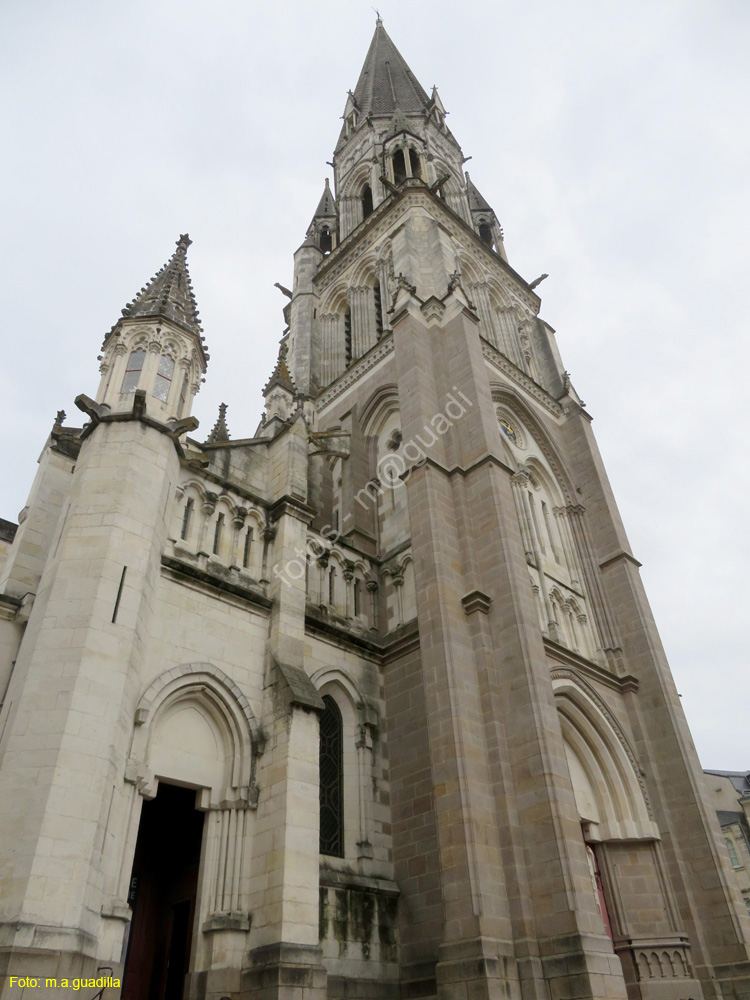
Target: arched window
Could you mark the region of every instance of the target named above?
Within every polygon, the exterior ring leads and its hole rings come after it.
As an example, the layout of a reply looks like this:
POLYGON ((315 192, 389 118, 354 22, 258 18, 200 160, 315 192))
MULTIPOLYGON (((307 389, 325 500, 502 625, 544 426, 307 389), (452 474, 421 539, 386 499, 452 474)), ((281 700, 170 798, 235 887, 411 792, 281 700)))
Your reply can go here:
POLYGON ((354 616, 357 617, 360 615, 361 611, 360 589, 361 583, 359 579, 355 578, 353 582, 353 594, 354 616))
POLYGON ((325 227, 320 234, 320 239, 319 243, 320 249, 324 254, 330 253, 332 249, 332 236, 330 228, 325 227))
POLYGON ((121 392, 126 393, 134 392, 137 390, 146 355, 146 351, 142 347, 132 351, 129 357, 122 385, 121 392))
POLYGON ((175 363, 173 358, 164 353, 160 358, 153 389, 153 396, 164 402, 167 401, 174 371, 175 363))
POLYGON ((319 783, 320 805, 320 853, 331 856, 344 857, 343 802, 343 725, 340 711, 334 699, 329 696, 324 696, 323 700, 325 708, 320 718, 319 783))
POLYGON ((220 513, 217 517, 215 528, 213 546, 213 554, 219 554, 221 544, 224 522, 224 514, 220 513))
POLYGON ((243 551, 243 558, 242 562, 243 568, 247 568, 250 566, 253 538, 253 528, 247 528, 245 536, 243 551))
POLYGON ((394 180, 396 185, 400 184, 406 179, 407 175, 405 159, 403 150, 397 149, 393 156, 393 162, 394 180))
POLYGON ((328 601, 330 607, 333 607, 335 603, 336 589, 336 570, 335 566, 331 566, 329 572, 329 578, 328 582, 329 586, 328 601))
POLYGON ((494 242, 491 225, 486 222, 480 222, 479 227, 479 233, 480 237, 488 246, 492 247, 494 246, 494 242))
POLYGON ((421 163, 419 155, 414 149, 410 149, 409 152, 411 171, 413 177, 421 178, 421 163))
POLYGON ((735 844, 731 838, 727 837, 725 839, 732 865, 736 869, 741 867, 735 844))
POLYGON ((180 538, 183 540, 187 539, 188 535, 191 517, 194 505, 194 500, 190 497, 186 502, 184 510, 181 532, 180 538))
POLYGON ((373 211, 373 196, 372 191, 369 185, 366 185, 363 190, 361 198, 363 214, 363 219, 366 219, 373 211))

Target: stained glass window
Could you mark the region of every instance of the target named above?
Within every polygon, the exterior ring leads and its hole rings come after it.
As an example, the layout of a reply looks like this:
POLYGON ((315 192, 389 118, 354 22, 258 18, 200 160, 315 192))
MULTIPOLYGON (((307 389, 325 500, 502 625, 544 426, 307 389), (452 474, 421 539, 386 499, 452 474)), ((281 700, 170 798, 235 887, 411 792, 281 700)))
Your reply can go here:
POLYGON ((324 696, 325 709, 320 718, 320 853, 338 857, 344 857, 343 820, 343 729, 341 713, 334 699, 329 696, 324 696))
POLYGON ((166 403, 169 394, 175 363, 173 359, 168 355, 162 355, 159 362, 157 373, 154 383, 153 396, 166 403))
POLYGON ((137 390, 146 354, 144 349, 139 348, 131 352, 127 364, 121 390, 122 393, 131 393, 137 390))

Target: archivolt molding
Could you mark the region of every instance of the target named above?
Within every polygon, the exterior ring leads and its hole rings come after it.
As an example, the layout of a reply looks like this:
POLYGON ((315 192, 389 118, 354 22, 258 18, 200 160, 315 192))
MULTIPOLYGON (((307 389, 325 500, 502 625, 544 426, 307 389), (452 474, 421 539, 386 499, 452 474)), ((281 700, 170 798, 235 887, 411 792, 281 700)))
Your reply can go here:
POLYGON ((483 356, 495 369, 505 375, 536 400, 555 417, 560 418, 565 414, 561 405, 555 400, 532 379, 511 362, 492 345, 483 339, 482 344, 483 356))
POLYGON ((567 505, 575 503, 573 483, 565 470, 563 463, 542 427, 533 413, 520 397, 503 385, 496 383, 491 383, 490 387, 493 400, 497 406, 501 406, 522 424, 524 430, 531 436, 547 462, 567 505))
POLYGON ((254 746, 258 753, 263 742, 261 731, 248 700, 236 683, 220 668, 210 663, 200 661, 180 665, 172 668, 159 675, 142 694, 135 712, 135 726, 150 724, 156 711, 169 695, 183 687, 196 686, 202 682, 213 691, 224 703, 234 702, 246 724, 254 746))
POLYGON ((625 733, 604 700, 600 697, 596 691, 576 670, 569 668, 552 668, 551 673, 552 681, 569 682, 568 684, 561 683, 555 690, 555 696, 560 697, 572 688, 582 693, 591 700, 604 717, 620 744, 629 761, 640 787, 645 803, 649 818, 653 821, 654 815, 644 778, 644 774, 636 755, 625 733))
POLYGON ((318 692, 328 685, 336 687, 346 695, 356 716, 358 725, 362 728, 367 727, 371 730, 379 725, 379 713, 376 706, 367 698, 363 695, 359 687, 351 676, 344 669, 337 667, 323 667, 313 673, 310 679, 318 692))
POLYGON ((312 674, 310 680, 319 692, 326 684, 335 684, 345 692, 354 707, 364 702, 363 696, 356 683, 344 669, 337 667, 326 666, 319 669, 312 674))
POLYGON ((390 383, 380 387, 375 391, 364 405, 360 414, 360 423, 364 436, 370 436, 377 434, 384 421, 395 411, 399 411, 399 396, 396 384, 390 383))

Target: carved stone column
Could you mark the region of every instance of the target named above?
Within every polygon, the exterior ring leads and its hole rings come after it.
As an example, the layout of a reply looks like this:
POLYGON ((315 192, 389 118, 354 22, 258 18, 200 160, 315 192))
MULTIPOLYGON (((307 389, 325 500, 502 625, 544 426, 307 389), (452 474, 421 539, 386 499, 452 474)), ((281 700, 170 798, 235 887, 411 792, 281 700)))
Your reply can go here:
POLYGON ((487 282, 479 282, 471 285, 471 296, 481 320, 481 331, 487 339, 496 347, 502 351, 502 347, 496 324, 497 318, 491 306, 490 291, 487 282))
POLYGON ((331 383, 343 372, 345 367, 343 336, 341 328, 341 317, 334 312, 320 316, 321 342, 322 347, 321 360, 321 385, 325 386, 331 383))
POLYGON ((348 289, 347 295, 351 310, 352 332, 352 360, 362 356, 376 341, 373 292, 368 286, 355 286, 348 289))
POLYGON ((569 525, 576 550, 580 556, 585 589, 590 598, 590 608, 598 642, 603 650, 612 651, 620 647, 620 640, 616 634, 610 607, 601 583, 599 570, 595 563, 587 536, 583 518, 586 509, 581 505, 570 504, 565 509, 564 521, 569 525))
POLYGON ((197 549, 199 556, 208 556, 207 545, 207 540, 209 520, 215 509, 218 495, 214 493, 208 492, 206 498, 201 507, 202 517, 197 549))

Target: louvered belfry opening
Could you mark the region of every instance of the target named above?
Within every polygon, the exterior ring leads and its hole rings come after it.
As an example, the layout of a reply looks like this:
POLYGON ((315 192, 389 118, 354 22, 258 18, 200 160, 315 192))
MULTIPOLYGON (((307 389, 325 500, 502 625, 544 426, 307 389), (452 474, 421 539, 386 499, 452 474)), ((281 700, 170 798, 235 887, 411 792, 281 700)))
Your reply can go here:
POLYGON ((398 186, 406 180, 407 174, 404 153, 402 149, 399 149, 394 153, 393 160, 394 183, 398 186))
POLYGON ((369 185, 366 185, 362 193, 362 199, 363 219, 366 219, 373 211, 373 196, 372 191, 369 185))
POLYGON ((339 857, 344 857, 343 816, 343 758, 342 719, 340 711, 333 698, 324 695, 325 709, 320 718, 320 854, 339 857))

